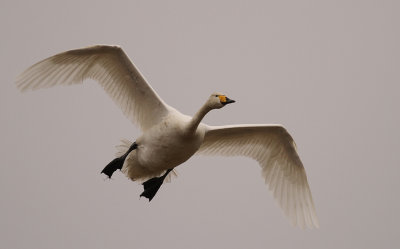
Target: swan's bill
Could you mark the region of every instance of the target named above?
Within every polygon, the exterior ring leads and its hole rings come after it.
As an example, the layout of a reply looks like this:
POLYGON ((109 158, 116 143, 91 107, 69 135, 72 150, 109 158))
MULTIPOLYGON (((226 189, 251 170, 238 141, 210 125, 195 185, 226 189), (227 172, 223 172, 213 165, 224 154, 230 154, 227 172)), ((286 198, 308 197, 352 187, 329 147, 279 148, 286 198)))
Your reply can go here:
POLYGON ((218 96, 220 100, 221 104, 226 105, 226 104, 235 103, 236 101, 229 98, 224 95, 218 95, 218 96))

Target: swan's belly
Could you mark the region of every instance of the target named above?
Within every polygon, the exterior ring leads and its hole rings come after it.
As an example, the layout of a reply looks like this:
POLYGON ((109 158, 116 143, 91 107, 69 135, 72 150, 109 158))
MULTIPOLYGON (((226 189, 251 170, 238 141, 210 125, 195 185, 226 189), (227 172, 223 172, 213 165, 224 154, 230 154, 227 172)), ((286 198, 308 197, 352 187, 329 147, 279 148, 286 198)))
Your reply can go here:
POLYGON ((175 167, 189 159, 197 150, 200 146, 195 143, 191 141, 192 142, 172 143, 165 143, 159 144, 155 143, 147 144, 140 146, 137 151, 138 161, 142 166, 147 168, 150 170, 170 169, 175 167))
POLYGON ((169 122, 168 126, 162 125, 156 127, 145 134, 138 140, 137 159, 140 165, 152 171, 156 171, 170 169, 175 167, 189 159, 198 149, 200 146, 204 137, 204 133, 199 130, 194 134, 189 136, 184 134, 184 128, 180 125, 174 125, 169 122))

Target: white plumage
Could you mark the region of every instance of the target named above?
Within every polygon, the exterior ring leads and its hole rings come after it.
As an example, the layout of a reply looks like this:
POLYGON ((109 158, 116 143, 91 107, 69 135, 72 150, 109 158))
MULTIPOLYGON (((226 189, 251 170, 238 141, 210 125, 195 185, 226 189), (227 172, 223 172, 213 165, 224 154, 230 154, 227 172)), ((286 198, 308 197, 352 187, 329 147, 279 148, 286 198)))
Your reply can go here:
MULTIPOLYGON (((100 45, 86 48, 67 51, 48 58, 32 66, 20 75, 16 81, 18 88, 23 91, 49 87, 57 85, 65 85, 81 83, 87 78, 91 78, 99 82, 104 89, 132 122, 140 126, 143 133, 136 141, 137 147, 124 157, 122 170, 131 180, 146 180, 150 178, 159 176, 168 170, 174 168, 187 160, 194 154, 233 156, 246 156, 254 159, 260 164, 263 176, 278 203, 294 225, 311 228, 319 226, 305 171, 301 161, 297 153, 295 143, 287 131, 281 125, 245 125, 211 126, 201 123, 202 118, 211 110, 221 108, 232 101, 224 95, 216 93, 212 94, 200 110, 192 117, 182 114, 165 103, 157 94, 147 82, 120 47, 114 46, 100 45)), ((128 149, 131 143, 125 140, 119 148, 118 157, 122 156, 128 149)))

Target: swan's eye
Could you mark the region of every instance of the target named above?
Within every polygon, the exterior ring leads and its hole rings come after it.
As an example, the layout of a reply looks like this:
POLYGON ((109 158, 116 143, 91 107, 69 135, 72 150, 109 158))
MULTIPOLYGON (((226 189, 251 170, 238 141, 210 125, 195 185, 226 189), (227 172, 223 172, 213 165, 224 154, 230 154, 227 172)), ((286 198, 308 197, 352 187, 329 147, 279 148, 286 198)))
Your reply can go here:
POLYGON ((215 97, 219 97, 219 95, 215 95, 215 97))

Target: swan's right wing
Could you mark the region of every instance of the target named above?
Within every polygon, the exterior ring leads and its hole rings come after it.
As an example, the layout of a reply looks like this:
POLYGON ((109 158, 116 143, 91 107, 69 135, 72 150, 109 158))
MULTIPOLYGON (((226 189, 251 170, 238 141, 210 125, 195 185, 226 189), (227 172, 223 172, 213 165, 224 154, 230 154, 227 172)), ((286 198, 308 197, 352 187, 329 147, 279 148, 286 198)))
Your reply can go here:
POLYGON ((297 153, 294 141, 288 132, 281 125, 234 125, 230 126, 208 126, 203 142, 197 154, 212 155, 237 156, 246 156, 255 159, 260 165, 262 169, 262 174, 271 191, 285 213, 294 225, 298 225, 302 228, 307 225, 310 228, 319 226, 311 193, 307 180, 306 172, 297 153))
POLYGON ((139 125, 143 131, 158 123, 162 117, 168 113, 168 107, 157 94, 148 83, 121 48, 117 46, 98 45, 95 46, 67 51, 53 56, 43 60, 35 64, 22 73, 16 80, 17 87, 22 91, 49 87, 57 85, 67 85, 81 83, 88 78, 96 80, 120 108, 125 115, 133 122, 139 125))

